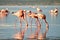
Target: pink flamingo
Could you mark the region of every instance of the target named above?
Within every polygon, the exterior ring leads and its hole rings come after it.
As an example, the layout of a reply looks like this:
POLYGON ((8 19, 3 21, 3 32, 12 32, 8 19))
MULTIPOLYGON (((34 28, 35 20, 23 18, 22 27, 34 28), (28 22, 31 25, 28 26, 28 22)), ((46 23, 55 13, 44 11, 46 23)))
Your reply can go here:
MULTIPOLYGON (((27 38, 37 38, 38 36, 38 32, 40 30, 41 26, 40 22, 39 22, 37 14, 33 12, 29 11, 28 12, 27 16, 33 18, 37 19, 36 20, 37 25, 39 25, 37 27, 38 31, 36 31, 36 33, 35 34, 31 33, 31 35, 27 38)), ((31 32, 32 30, 32 24, 31 26, 31 32)), ((31 21, 32 21, 32 20, 31 19, 31 21)))
POLYGON ((3 10, 0 10, 0 19, 1 19, 8 16, 8 13, 9 11, 5 9, 1 9, 3 10))
POLYGON ((21 23, 20 26, 20 33, 17 34, 19 34, 17 38, 17 36, 13 37, 18 39, 18 37, 21 39, 25 38, 23 37, 26 29, 28 28, 28 25, 27 20, 25 20, 26 15, 25 17, 26 14, 24 10, 21 9, 19 10, 15 13, 13 13, 11 14, 17 16, 20 21, 20 24, 21 22, 22 21, 24 21, 26 24, 26 28, 23 32, 21 29, 22 29, 22 25, 21 23))
POLYGON ((1 10, 0 11, 0 19, 2 19, 2 23, 3 23, 3 19, 6 18, 6 23, 7 21, 7 19, 9 12, 7 9, 3 9, 1 10))
POLYGON ((50 10, 49 13, 54 16, 57 16, 58 14, 58 9, 56 7, 54 10, 50 10))

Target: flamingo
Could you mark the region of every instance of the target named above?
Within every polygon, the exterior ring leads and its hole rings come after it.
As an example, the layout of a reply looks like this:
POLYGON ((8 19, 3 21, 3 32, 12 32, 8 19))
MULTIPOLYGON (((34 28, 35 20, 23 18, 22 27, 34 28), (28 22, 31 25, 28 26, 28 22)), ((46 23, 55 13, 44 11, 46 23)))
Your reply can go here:
POLYGON ((58 14, 58 9, 56 7, 54 10, 50 10, 49 13, 54 16, 57 16, 58 14))
POLYGON ((4 20, 2 19, 6 18, 6 23, 7 21, 7 19, 9 12, 7 9, 4 9, 0 10, 0 19, 4 20))
POLYGON ((58 13, 58 9, 56 7, 54 10, 55 13, 58 13))
POLYGON ((8 13, 9 11, 5 9, 1 9, 3 10, 0 10, 0 19, 1 19, 8 16, 8 13))
MULTIPOLYGON (((39 31, 41 27, 41 25, 38 19, 38 17, 36 13, 29 11, 28 12, 27 16, 33 18, 37 19, 36 20, 36 22, 38 26, 37 26, 38 31, 37 32, 37 29, 35 34, 32 33, 28 38, 32 38, 30 39, 34 38, 33 39, 38 37, 38 32, 39 31)), ((31 26, 31 32, 32 30, 32 24, 31 26)), ((32 20, 31 19, 31 21, 32 21, 32 20)))
MULTIPOLYGON (((28 26, 27 20, 25 20, 25 14, 26 14, 24 10, 21 9, 19 10, 18 11, 14 13, 14 12, 11 14, 17 16, 20 21, 20 24, 21 22, 22 21, 24 21, 26 24, 26 29, 28 26)), ((26 31, 22 31, 21 29, 22 25, 21 23, 20 26, 20 33, 17 33, 20 35, 17 37, 13 37, 18 39, 18 37, 21 39, 25 38, 23 37, 25 32, 26 31)))

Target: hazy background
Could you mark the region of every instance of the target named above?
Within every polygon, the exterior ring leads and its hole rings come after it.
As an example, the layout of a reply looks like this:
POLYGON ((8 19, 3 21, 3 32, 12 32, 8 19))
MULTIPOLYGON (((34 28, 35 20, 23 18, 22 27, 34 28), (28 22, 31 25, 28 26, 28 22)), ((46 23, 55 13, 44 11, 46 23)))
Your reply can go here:
POLYGON ((60 5, 60 0, 0 0, 0 5, 60 5))

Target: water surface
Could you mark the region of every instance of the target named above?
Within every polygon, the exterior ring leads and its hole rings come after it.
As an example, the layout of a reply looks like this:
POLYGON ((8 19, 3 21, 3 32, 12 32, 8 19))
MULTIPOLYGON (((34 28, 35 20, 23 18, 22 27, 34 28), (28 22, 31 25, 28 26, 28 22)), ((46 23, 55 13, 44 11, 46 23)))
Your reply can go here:
MULTIPOLYGON (((16 26, 17 32, 16 31, 14 28, 14 23, 17 17, 16 16, 12 16, 11 13, 11 12, 15 12, 20 9, 26 10, 30 10, 34 12, 37 12, 35 8, 30 8, 30 6, 0 6, 0 10, 3 9, 9 8, 8 9, 10 12, 7 18, 7 22, 5 18, 2 20, 0 18, 0 39, 12 39, 13 37, 13 35, 20 31, 19 20, 17 21, 16 26)), ((46 6, 48 7, 43 6, 39 6, 39 8, 41 8, 43 12, 42 13, 46 15, 48 23, 49 23, 49 30, 47 34, 47 39, 51 40, 49 39, 53 40, 54 39, 60 39, 60 6, 46 6), (56 17, 51 17, 49 13, 50 10, 55 8, 58 8, 58 16, 56 17)), ((25 38, 29 37, 27 36, 30 35, 31 30, 30 32, 30 25, 29 28, 25 34, 25 38)), ((34 34, 34 31, 36 27, 35 22, 37 20, 33 19, 32 24, 33 22, 33 28, 32 29, 34 34)), ((42 29, 41 31, 44 32, 45 28, 45 25, 43 21, 41 19, 42 29)), ((29 18, 27 19, 29 24, 30 24, 30 22, 29 18)), ((25 25, 23 21, 23 27, 24 29, 25 27, 24 24, 25 25)), ((27 40, 29 39, 24 39, 27 40)))

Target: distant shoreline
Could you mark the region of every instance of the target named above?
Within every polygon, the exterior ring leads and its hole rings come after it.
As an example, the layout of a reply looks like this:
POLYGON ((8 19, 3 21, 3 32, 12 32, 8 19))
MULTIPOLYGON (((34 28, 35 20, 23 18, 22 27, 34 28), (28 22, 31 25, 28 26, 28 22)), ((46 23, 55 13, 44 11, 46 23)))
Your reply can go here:
POLYGON ((1 6, 60 6, 60 5, 0 5, 1 6))

